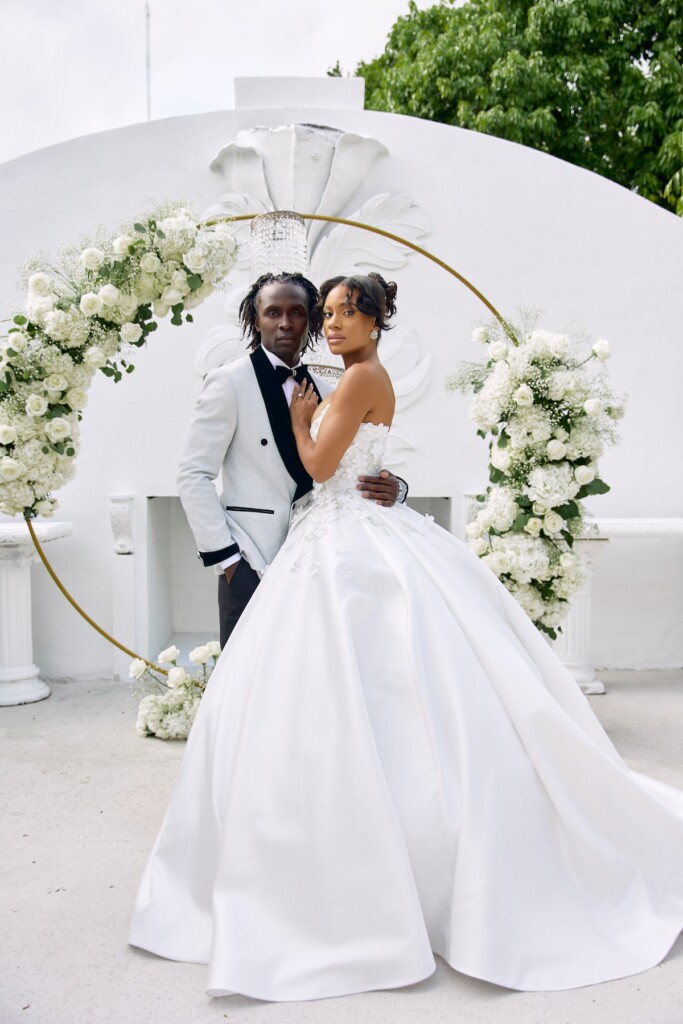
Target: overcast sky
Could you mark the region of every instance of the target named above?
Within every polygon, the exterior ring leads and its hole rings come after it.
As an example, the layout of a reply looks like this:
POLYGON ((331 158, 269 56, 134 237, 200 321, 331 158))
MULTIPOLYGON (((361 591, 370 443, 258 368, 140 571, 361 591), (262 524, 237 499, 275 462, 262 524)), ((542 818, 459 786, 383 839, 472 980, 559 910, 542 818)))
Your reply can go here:
MULTIPOLYGON (((381 54, 392 23, 408 10, 408 0, 289 0, 151 0, 151 109, 152 119, 233 107, 233 77, 248 76, 323 75, 338 59, 345 70, 354 70, 358 62, 381 54)), ((0 161, 74 137, 146 120, 145 49, 145 0, 0 0, 0 30, 3 42, 0 69, 0 161)), ((429 7, 429 0, 420 0, 418 7, 429 7)))

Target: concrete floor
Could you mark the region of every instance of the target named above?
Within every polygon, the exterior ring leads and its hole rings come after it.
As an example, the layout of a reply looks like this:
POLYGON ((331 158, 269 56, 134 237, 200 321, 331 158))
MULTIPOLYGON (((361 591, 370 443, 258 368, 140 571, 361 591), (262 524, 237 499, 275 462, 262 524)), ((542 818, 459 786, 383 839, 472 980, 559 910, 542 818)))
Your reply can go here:
MULTIPOLYGON (((440 962, 433 977, 410 988, 307 1003, 269 1004, 237 996, 211 1000, 205 994, 206 967, 169 962, 126 946, 129 913, 147 853, 157 832, 184 744, 139 738, 134 731, 135 704, 126 685, 109 681, 54 683, 52 697, 37 704, 0 709, 0 770, 2 774, 0 864, 3 879, 0 908, 0 1024, 217 1024, 226 1020, 236 1024, 395 1024, 418 1021, 423 1024, 683 1024, 683 937, 661 966, 633 978, 561 993, 515 993, 459 975, 440 962)), ((595 709, 630 766, 683 788, 683 672, 603 674, 609 694, 591 699, 595 709)))

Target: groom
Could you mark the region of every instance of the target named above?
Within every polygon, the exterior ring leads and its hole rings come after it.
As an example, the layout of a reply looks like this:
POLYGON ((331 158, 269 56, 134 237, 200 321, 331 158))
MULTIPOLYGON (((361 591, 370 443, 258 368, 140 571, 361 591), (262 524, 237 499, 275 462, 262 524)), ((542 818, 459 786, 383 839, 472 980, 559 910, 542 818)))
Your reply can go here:
MULTIPOLYGON (((254 284, 240 306, 240 319, 252 353, 208 373, 194 410, 181 457, 177 483, 179 494, 199 551, 202 564, 219 569, 219 592, 220 640, 223 647, 259 583, 260 577, 285 540, 292 511, 307 499, 313 484, 298 455, 288 410, 296 381, 310 380, 320 400, 332 391, 331 385, 309 371, 300 361, 309 341, 309 315, 318 297, 317 288, 300 273, 264 274, 254 284), (222 492, 219 498, 213 481, 221 473, 222 492)), ((399 480, 384 470, 379 477, 361 477, 363 496, 386 505, 395 504, 399 491, 399 480)))

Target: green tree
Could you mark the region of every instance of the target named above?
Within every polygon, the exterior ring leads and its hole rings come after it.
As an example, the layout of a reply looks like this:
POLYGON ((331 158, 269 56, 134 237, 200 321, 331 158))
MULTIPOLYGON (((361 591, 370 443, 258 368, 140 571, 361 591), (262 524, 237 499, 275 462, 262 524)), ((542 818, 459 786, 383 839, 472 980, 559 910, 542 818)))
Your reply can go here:
POLYGON ((401 113, 476 130, 533 147, 610 178, 662 206, 683 214, 683 9, 682 0, 471 0, 457 7, 447 0, 422 11, 410 0, 408 13, 393 25, 383 54, 355 71, 366 79, 366 105, 371 109, 401 113))

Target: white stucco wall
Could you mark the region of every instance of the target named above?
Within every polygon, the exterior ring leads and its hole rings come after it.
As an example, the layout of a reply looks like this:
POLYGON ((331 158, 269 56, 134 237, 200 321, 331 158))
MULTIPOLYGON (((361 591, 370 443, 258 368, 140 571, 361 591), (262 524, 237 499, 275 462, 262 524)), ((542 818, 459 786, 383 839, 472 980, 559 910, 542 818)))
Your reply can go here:
MULTIPOLYGON (((543 307, 543 326, 559 330, 573 324, 610 341, 615 388, 629 393, 622 445, 605 456, 601 474, 612 486, 611 493, 592 502, 594 514, 613 517, 682 516, 683 482, 678 457, 683 361, 683 221, 599 177, 539 153, 476 133, 388 114, 348 109, 273 106, 159 121, 86 137, 0 165, 0 211, 3 225, 0 283, 6 314, 21 298, 16 286, 17 266, 36 249, 54 254, 62 244, 76 242, 100 222, 114 230, 120 221, 161 200, 180 198, 201 212, 228 190, 222 174, 208 165, 242 127, 300 122, 330 126, 374 137, 386 147, 339 212, 347 217, 378 193, 409 193, 431 226, 422 244, 465 274, 507 316, 518 306, 543 307)), ((150 521, 169 516, 165 529, 175 537, 182 535, 170 509, 153 513, 149 522, 147 496, 174 496, 177 455, 200 382, 193 362, 209 330, 222 322, 225 297, 214 295, 181 330, 164 324, 139 355, 136 372, 117 386, 98 375, 84 416, 78 476, 59 494, 59 517, 75 524, 72 537, 54 544, 49 552, 57 571, 94 619, 127 632, 120 639, 135 648, 157 639, 159 629, 150 622, 147 575, 169 546, 159 548, 159 533, 147 544, 150 521), (134 494, 134 555, 114 556, 108 515, 108 494, 134 494), (128 579, 135 600, 121 600, 121 579, 128 579)), ((486 446, 477 439, 466 415, 466 399, 445 394, 443 380, 461 358, 476 358, 480 354, 469 338, 474 320, 486 315, 473 296, 443 272, 415 255, 391 275, 399 282, 399 339, 414 330, 421 353, 431 353, 432 366, 424 393, 401 413, 398 432, 414 446, 398 471, 409 480, 414 496, 454 496, 477 491, 485 484, 486 446)), ((683 545, 680 541, 616 541, 598 569, 593 640, 596 664, 610 667, 672 666, 683 663, 683 545)), ((110 674, 117 663, 113 650, 69 609, 40 566, 34 572, 35 658, 46 676, 110 674)), ((173 618, 184 586, 199 588, 199 604, 210 610, 215 581, 209 570, 177 569, 167 609, 150 613, 173 618)))

